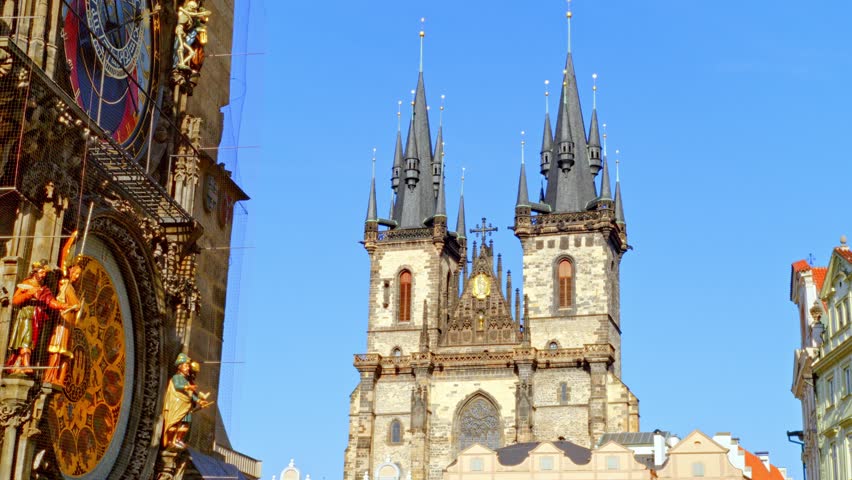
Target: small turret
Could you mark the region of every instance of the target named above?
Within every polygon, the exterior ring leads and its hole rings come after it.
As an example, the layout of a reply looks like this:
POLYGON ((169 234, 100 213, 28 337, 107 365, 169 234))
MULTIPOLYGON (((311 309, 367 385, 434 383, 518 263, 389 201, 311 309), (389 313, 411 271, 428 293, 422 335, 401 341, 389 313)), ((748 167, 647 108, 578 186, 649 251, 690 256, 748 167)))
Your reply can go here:
POLYGON ((372 174, 366 219, 366 222, 378 222, 375 180, 375 164, 376 160, 375 156, 376 148, 373 149, 372 166, 372 174))
POLYGON ((413 118, 410 124, 404 156, 405 166, 405 183, 409 189, 413 189, 416 186, 420 179, 420 162, 417 155, 417 145, 415 135, 413 118))
POLYGON ((525 170, 525 161, 524 157, 525 141, 523 138, 524 132, 521 132, 522 137, 521 144, 521 163, 519 177, 518 192, 516 204, 516 211, 518 207, 528 207, 530 206, 527 181, 525 170))
MULTIPOLYGON (((575 162, 574 155, 574 143, 571 130, 570 121, 570 115, 567 102, 563 101, 560 106, 560 110, 557 122, 557 131, 555 140, 556 144, 556 154, 558 167, 563 173, 567 173, 573 167, 575 162)), ((562 89, 567 88, 567 81, 562 89)), ((563 98, 568 96, 563 93, 563 98)))
POLYGON ((403 157, 403 153, 401 137, 401 127, 400 123, 401 113, 401 107, 402 101, 398 101, 398 108, 397 116, 398 120, 398 127, 392 171, 392 175, 391 179, 393 192, 398 192, 404 162, 403 157))
POLYGON ((433 194, 437 196, 442 175, 443 147, 442 127, 439 127, 434 156, 431 165, 432 169, 431 176, 432 174, 433 194))
POLYGON ((602 168, 601 145, 596 106, 596 93, 597 89, 596 84, 597 74, 593 74, 592 77, 594 82, 593 87, 593 108, 590 127, 589 136, 587 143, 587 149, 588 153, 590 170, 592 175, 596 176, 602 168))
POLYGON ((615 201, 614 199, 615 207, 615 213, 616 223, 622 226, 626 224, 623 209, 623 199, 621 194, 619 168, 620 160, 618 157, 619 152, 620 151, 616 150, 616 180, 615 201))
MULTIPOLYGON (((545 94, 546 102, 546 110, 542 143, 540 154, 540 171, 543 176, 547 177, 549 170, 550 172, 553 149, 553 137, 550 118, 549 115, 549 106, 548 99, 549 93, 546 88, 545 94)), ((549 85, 549 81, 545 81, 545 85, 549 85)))
POLYGON ((460 240, 466 239, 465 207, 464 206, 464 179, 465 181, 464 168, 462 171, 461 183, 460 196, 456 229, 457 238, 460 240))

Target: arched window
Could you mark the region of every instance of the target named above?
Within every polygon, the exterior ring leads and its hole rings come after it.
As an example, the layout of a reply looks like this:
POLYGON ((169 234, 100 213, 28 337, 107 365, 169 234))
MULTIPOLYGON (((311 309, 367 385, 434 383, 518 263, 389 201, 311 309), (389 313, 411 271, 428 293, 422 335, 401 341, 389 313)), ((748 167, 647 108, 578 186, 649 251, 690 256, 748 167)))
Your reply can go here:
POLYGON ((395 358, 397 358, 401 357, 402 353, 402 352, 401 348, 397 347, 396 347, 392 349, 391 356, 395 358))
POLYGON ((458 426, 458 451, 460 452, 474 444, 479 444, 494 450, 501 447, 500 419, 497 409, 489 400, 482 396, 477 395, 462 408, 457 418, 458 426))
POLYGON ((559 308, 567 308, 572 306, 572 302, 573 270, 573 266, 570 260, 564 259, 558 263, 558 292, 559 308))
POLYGON ((407 270, 403 270, 399 276, 399 304, 398 321, 403 322, 409 322, 411 319, 411 302, 412 274, 407 270))
POLYGON ((558 343, 555 341, 551 341, 548 346, 549 350, 557 350, 559 347, 558 343))
POLYGON ((398 444, 402 443, 402 427, 401 423, 398 419, 394 419, 390 424, 389 437, 389 443, 394 444, 398 444))

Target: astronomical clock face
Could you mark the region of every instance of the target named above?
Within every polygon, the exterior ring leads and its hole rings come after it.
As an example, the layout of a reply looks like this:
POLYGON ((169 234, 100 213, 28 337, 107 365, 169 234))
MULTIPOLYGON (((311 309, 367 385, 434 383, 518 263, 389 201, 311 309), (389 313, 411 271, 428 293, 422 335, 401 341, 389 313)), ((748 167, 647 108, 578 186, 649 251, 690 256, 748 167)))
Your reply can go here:
POLYGON ((157 13, 152 14, 153 0, 63 0, 64 40, 73 94, 79 106, 133 156, 139 155, 146 145, 147 133, 157 94, 156 82, 158 62, 157 39, 159 35, 159 22, 157 13))
POLYGON ((129 415, 130 394, 133 381, 133 345, 125 290, 120 274, 110 257, 103 264, 98 259, 86 256, 84 262, 84 269, 75 286, 83 306, 70 335, 69 349, 73 354, 63 393, 55 395, 49 405, 47 416, 57 465, 65 478, 102 479, 112 467, 122 443, 129 415))

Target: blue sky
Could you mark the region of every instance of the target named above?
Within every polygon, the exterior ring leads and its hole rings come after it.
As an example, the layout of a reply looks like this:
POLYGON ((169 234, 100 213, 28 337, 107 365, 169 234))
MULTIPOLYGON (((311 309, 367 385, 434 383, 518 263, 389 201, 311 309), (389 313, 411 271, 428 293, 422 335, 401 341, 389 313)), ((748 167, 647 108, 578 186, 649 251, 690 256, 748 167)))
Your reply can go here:
MULTIPOLYGON (((852 234, 846 210, 851 169, 846 141, 850 127, 852 60, 849 2, 738 1, 688 2, 677 0, 573 2, 573 53, 586 119, 591 114, 591 74, 598 73, 600 122, 608 124, 610 159, 621 150, 621 175, 631 250, 622 262, 623 378, 640 400, 642 430, 730 432, 750 451, 770 450, 772 461, 800 479, 799 447, 787 442, 785 431, 801 429, 800 408, 790 392, 793 352, 799 340, 795 310, 789 299, 790 263, 812 254, 824 265, 842 233, 852 234)), ((359 382, 351 355, 366 350, 368 256, 360 245, 370 177, 370 150, 377 148, 379 213, 387 212, 398 99, 407 101, 417 78, 419 18, 426 17, 425 78, 434 135, 440 94, 447 95, 444 119, 448 209, 455 218, 461 167, 468 169, 465 197, 469 227, 482 216, 499 227, 494 246, 504 257, 504 267, 520 275, 521 247, 510 231, 517 185, 520 131, 527 131, 529 161, 536 161, 543 119, 543 80, 559 81, 566 54, 565 2, 469 1, 272 2, 252 1, 247 50, 266 52, 247 61, 247 86, 238 143, 263 147, 239 153, 238 178, 250 196, 240 290, 237 379, 232 393, 231 439, 237 449, 264 460, 265 479, 280 473, 290 458, 315 480, 340 478, 347 439, 349 395, 359 382)), ((530 173, 530 191, 538 191, 538 176, 530 173)))

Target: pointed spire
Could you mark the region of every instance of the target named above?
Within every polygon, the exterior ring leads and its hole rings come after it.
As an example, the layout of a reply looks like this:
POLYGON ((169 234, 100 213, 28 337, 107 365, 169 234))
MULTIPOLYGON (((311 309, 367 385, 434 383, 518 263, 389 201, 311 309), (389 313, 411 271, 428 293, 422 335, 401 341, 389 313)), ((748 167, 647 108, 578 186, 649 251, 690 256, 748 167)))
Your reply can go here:
POLYGON ((603 159, 603 163, 601 179, 601 185, 600 194, 597 200, 612 200, 611 191, 610 177, 607 163, 607 159, 605 156, 603 159))
POLYGON ((615 203, 615 211, 616 223, 621 224, 625 224, 625 219, 623 209, 623 201, 620 187, 619 168, 620 160, 619 156, 619 152, 620 151, 616 150, 616 180, 615 203))
POLYGON ((566 91, 568 83, 567 80, 567 69, 565 72, 566 79, 563 83, 563 93, 557 121, 556 141, 556 154, 558 167, 563 173, 567 173, 575 165, 574 150, 574 143, 570 123, 570 115, 568 107, 566 91))
POLYGON ((438 191, 440 179, 442 176, 442 164, 444 151, 443 146, 443 140, 442 127, 439 126, 435 149, 435 153, 431 165, 432 171, 433 195, 436 195, 438 191))
POLYGON ((464 192, 465 170, 466 169, 462 168, 461 184, 460 197, 457 222, 456 228, 457 238, 462 239, 466 239, 465 209, 464 206, 464 192))
POLYGON ((422 226, 423 217, 421 217, 418 194, 418 183, 420 176, 420 163, 417 157, 417 145, 414 132, 413 119, 410 122, 405 151, 404 152, 405 184, 401 185, 398 191, 397 204, 396 209, 399 217, 398 221, 400 228, 418 228, 422 226))
MULTIPOLYGON (((414 94, 414 114, 413 121, 414 133, 416 138, 417 156, 421 163, 424 173, 433 169, 433 162, 436 161, 432 151, 432 145, 423 75, 420 71, 418 81, 414 94)), ((425 181, 422 186, 418 186, 417 191, 421 220, 433 215, 435 205, 434 200, 435 189, 429 188, 425 181)))
POLYGON ((591 173, 586 145, 585 124, 582 113, 571 51, 567 53, 561 93, 559 112, 556 125, 556 135, 553 155, 556 165, 552 165, 547 177, 547 189, 545 201, 552 209, 553 213, 578 212, 583 211, 593 203, 597 196, 594 177, 591 173))
POLYGON ((587 144, 589 160, 589 164, 592 175, 597 175, 601 169, 601 146, 596 105, 596 96, 597 88, 596 84, 597 74, 592 74, 593 82, 593 108, 588 141, 587 144))
POLYGON ((521 131, 521 162, 519 178, 518 193, 516 207, 525 206, 530 206, 528 191, 527 180, 525 170, 525 160, 524 156, 525 148, 525 141, 524 136, 525 132, 521 131))
POLYGON ((373 148, 372 155, 372 173, 370 191, 366 220, 368 222, 378 222, 377 207, 376 197, 375 180, 376 151, 376 148, 373 148))
POLYGON ((542 144, 540 152, 540 156, 541 160, 540 165, 540 173, 546 177, 551 167, 551 163, 553 146, 553 137, 550 118, 549 115, 549 104, 548 100, 549 94, 548 88, 549 80, 545 80, 545 103, 546 109, 543 133, 542 144))
POLYGON ((417 145, 413 118, 410 123, 405 150, 404 149, 405 171, 405 183, 411 190, 417 184, 420 178, 419 159, 417 152, 417 145))
MULTIPOLYGON (((443 164, 441 164, 441 174, 439 180, 438 186, 438 190, 435 207, 435 217, 441 216, 445 218, 447 217, 446 208, 446 202, 445 198, 444 185, 443 164)), ((445 223, 446 226, 446 220, 445 223)))
POLYGON ((392 171, 392 188, 394 192, 398 192, 403 166, 403 153, 401 137, 401 107, 402 103, 401 99, 398 103, 398 110, 397 114, 398 126, 392 171))

